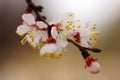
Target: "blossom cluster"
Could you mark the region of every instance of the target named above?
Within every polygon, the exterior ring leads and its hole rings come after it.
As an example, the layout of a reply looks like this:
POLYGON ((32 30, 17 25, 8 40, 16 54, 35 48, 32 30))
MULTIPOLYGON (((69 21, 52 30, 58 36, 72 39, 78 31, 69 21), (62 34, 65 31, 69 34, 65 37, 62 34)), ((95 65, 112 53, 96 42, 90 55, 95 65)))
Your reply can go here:
MULTIPOLYGON (((51 21, 48 23, 52 26, 49 26, 42 21, 37 21, 32 13, 25 13, 22 15, 22 19, 23 21, 21 25, 17 27, 16 33, 21 36, 25 36, 24 37, 21 41, 22 46, 23 45, 27 42, 34 48, 36 48, 40 49, 40 56, 45 56, 51 58, 57 59, 61 58, 64 54, 63 54, 66 50, 66 48, 68 44, 68 39, 72 40, 73 41, 81 46, 88 48, 94 48, 97 44, 99 40, 97 37, 97 34, 98 36, 99 32, 93 30, 96 28, 96 24, 91 24, 88 22, 87 22, 83 24, 80 23, 80 20, 75 20, 75 16, 74 13, 70 12, 68 12, 62 15, 63 16, 58 16, 56 17, 51 21), (50 27, 52 28, 49 28, 50 27)), ((90 59, 86 59, 86 67, 90 72, 94 73, 98 72, 100 67, 99 66, 96 59, 91 58, 90 59), (93 65, 97 66, 96 70, 93 70, 91 71, 93 65), (89 69, 90 67, 90 71, 89 69), (96 64, 97 62, 97 65, 96 64)))

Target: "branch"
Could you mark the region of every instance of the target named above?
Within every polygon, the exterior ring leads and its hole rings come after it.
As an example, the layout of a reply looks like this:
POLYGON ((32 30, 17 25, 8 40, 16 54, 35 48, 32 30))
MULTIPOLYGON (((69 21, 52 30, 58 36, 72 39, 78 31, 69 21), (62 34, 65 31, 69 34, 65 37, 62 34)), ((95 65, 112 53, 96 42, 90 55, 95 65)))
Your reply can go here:
POLYGON ((26 2, 28 6, 27 11, 30 12, 34 11, 35 15, 36 15, 38 20, 43 21, 48 27, 48 37, 51 37, 51 31, 52 25, 49 25, 47 21, 46 22, 46 17, 45 16, 41 16, 39 13, 39 10, 41 12, 43 8, 42 6, 37 6, 31 1, 33 0, 26 0, 26 2))
POLYGON ((39 20, 42 20, 47 26, 51 26, 46 22, 44 17, 40 15, 38 11, 42 11, 40 10, 44 8, 41 6, 37 6, 31 1, 33 0, 26 0, 26 2, 28 6, 28 8, 31 8, 34 12, 39 20))
POLYGON ((97 48, 89 48, 81 46, 75 42, 70 39, 66 39, 77 47, 82 51, 83 50, 89 50, 93 52, 97 53, 101 52, 101 50, 97 48))

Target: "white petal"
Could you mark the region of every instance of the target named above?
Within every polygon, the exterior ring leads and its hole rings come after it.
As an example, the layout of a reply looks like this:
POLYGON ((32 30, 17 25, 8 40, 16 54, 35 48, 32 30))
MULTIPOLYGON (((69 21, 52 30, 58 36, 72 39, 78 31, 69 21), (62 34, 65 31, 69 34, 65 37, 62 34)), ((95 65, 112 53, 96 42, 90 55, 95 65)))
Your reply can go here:
POLYGON ((41 37, 38 32, 35 32, 34 35, 34 40, 32 44, 34 48, 35 47, 39 45, 39 40, 40 42, 41 37))
POLYGON ((57 48, 56 44, 46 44, 41 48, 40 53, 41 56, 47 53, 54 53, 57 49, 57 48))
POLYGON ((56 55, 57 53, 57 55, 62 53, 63 51, 63 49, 62 48, 58 48, 55 52, 56 55))
POLYGON ((82 28, 86 29, 90 27, 90 23, 91 22, 87 21, 83 23, 81 27, 82 28))
POLYGON ((37 21, 36 24, 38 27, 42 29, 43 28, 47 28, 47 25, 42 21, 37 21))
POLYGON ((57 15, 58 16, 54 16, 53 20, 49 23, 51 24, 57 24, 61 22, 62 16, 61 15, 57 15))
POLYGON ((100 70, 100 65, 96 60, 95 62, 91 62, 93 63, 88 67, 87 65, 86 68, 87 70, 94 74, 99 72, 100 70))
POLYGON ((78 31, 81 27, 81 24, 79 20, 78 20, 74 22, 74 29, 78 31))
POLYGON ((55 39, 58 37, 58 33, 56 27, 52 27, 51 32, 52 37, 55 39))
POLYGON ((25 25, 21 25, 17 27, 17 29, 16 33, 19 35, 23 35, 27 33, 30 29, 29 26, 25 25))
POLYGON ((74 13, 70 12, 66 12, 68 13, 65 13, 62 17, 63 20, 68 21, 74 21, 75 16, 74 13))
POLYGON ((40 34, 42 38, 42 41, 46 41, 47 38, 48 40, 48 35, 47 31, 40 31, 40 34))
POLYGON ((80 45, 84 47, 90 47, 86 38, 80 38, 80 45))
POLYGON ((63 48, 64 48, 68 45, 68 41, 66 40, 64 40, 59 37, 58 37, 56 41, 57 41, 57 43, 58 47, 63 48))
POLYGON ((32 25, 35 24, 35 20, 34 16, 30 13, 28 14, 24 14, 23 13, 22 18, 28 25, 32 25))
POLYGON ((26 41, 32 44, 32 40, 30 36, 28 35, 26 35, 26 41))

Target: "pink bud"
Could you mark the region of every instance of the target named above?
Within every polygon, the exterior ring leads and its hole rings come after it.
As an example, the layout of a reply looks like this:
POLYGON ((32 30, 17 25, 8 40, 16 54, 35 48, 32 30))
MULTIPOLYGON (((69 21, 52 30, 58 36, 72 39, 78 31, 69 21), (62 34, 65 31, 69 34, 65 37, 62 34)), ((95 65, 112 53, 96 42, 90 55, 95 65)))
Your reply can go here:
POLYGON ((86 64, 85 68, 90 72, 94 74, 98 73, 99 71, 100 73, 100 65, 96 59, 90 58, 86 60, 86 64))

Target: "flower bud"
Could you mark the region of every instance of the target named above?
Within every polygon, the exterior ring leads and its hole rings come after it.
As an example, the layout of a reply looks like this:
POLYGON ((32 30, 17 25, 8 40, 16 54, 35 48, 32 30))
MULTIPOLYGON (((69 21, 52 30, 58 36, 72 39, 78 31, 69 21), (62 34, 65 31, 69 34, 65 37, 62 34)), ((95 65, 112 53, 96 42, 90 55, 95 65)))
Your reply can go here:
POLYGON ((91 73, 95 74, 99 72, 100 72, 100 65, 97 60, 90 57, 91 58, 87 58, 86 60, 86 64, 85 68, 91 73))

